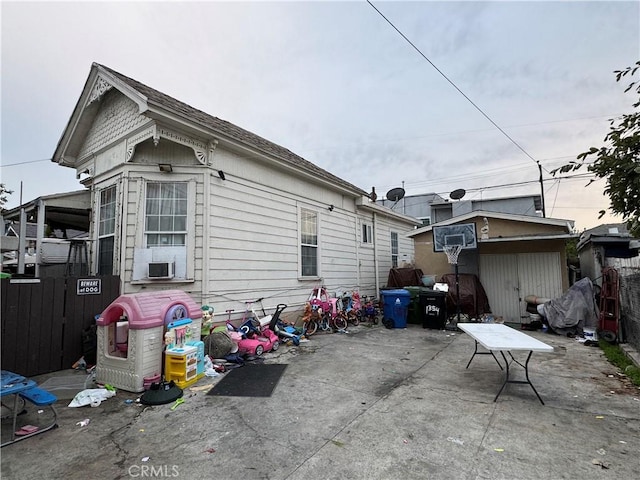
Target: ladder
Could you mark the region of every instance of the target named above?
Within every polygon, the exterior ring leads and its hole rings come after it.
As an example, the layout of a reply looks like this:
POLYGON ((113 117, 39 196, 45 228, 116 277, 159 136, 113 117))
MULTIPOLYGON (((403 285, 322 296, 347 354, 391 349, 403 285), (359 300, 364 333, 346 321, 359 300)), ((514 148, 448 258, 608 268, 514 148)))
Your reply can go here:
POLYGON ((87 244, 85 240, 76 240, 72 239, 70 242, 70 246, 65 267, 64 277, 74 277, 86 275, 89 275, 89 265, 87 244))
POLYGON ((619 295, 619 276, 617 270, 611 267, 606 267, 602 269, 602 286, 600 295, 599 314, 599 336, 605 340, 612 343, 618 340, 619 332, 619 312, 620 308, 619 295))

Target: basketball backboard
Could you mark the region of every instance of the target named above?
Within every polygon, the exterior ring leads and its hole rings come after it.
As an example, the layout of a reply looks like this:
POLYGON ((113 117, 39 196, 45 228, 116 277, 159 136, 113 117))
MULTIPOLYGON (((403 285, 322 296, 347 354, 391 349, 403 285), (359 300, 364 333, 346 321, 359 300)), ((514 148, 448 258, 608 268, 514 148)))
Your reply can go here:
POLYGON ((444 252, 444 245, 461 245, 463 249, 477 249, 476 223, 468 223, 466 224, 461 224, 442 226, 432 226, 433 240, 433 246, 434 252, 444 252))

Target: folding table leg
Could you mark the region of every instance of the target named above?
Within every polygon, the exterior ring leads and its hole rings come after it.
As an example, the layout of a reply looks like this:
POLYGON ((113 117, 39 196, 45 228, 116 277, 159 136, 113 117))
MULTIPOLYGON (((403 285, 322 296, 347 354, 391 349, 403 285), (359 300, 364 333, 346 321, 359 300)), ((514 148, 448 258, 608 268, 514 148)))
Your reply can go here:
POLYGON ((476 354, 491 354, 502 371, 504 369, 503 368, 501 364, 494 354, 493 351, 478 351, 478 341, 474 339, 475 343, 475 348, 474 353, 465 368, 468 369, 468 368, 476 354))
POLYGON ((504 389, 507 383, 524 384, 530 385, 542 405, 544 405, 544 402, 531 382, 529 378, 528 369, 529 362, 533 352, 529 351, 524 367, 520 362, 515 361, 525 369, 525 373, 526 381, 518 380, 510 380, 509 375, 509 363, 505 357, 504 352, 500 351, 506 364, 506 375, 505 380, 494 400, 495 403, 504 389))

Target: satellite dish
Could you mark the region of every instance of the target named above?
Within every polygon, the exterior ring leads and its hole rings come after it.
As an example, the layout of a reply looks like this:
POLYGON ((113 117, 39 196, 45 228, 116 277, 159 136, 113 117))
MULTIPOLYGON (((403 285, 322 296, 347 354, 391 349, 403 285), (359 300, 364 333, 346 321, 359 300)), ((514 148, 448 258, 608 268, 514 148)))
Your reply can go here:
POLYGON ((403 198, 405 194, 405 190, 403 188, 397 187, 399 188, 394 188, 388 191, 386 194, 387 199, 388 199, 394 202, 397 202, 403 198))
POLYGON ((457 189, 450 193, 450 198, 456 200, 458 200, 464 197, 466 193, 467 192, 463 189, 457 189))

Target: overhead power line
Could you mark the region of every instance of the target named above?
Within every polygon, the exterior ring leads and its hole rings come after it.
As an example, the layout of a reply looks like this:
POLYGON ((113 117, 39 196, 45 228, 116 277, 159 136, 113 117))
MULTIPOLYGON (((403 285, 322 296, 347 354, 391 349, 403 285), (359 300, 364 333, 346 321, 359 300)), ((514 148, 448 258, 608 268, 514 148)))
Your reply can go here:
POLYGON ((379 10, 373 4, 370 0, 366 1, 392 28, 423 58, 446 80, 475 108, 514 145, 529 158, 539 166, 539 162, 532 156, 491 118, 443 72, 401 31, 379 10))
POLYGON ((0 165, 0 167, 7 167, 24 165, 34 163, 47 161, 51 161, 53 159, 48 158, 46 159, 32 160, 30 161, 18 162, 10 164, 6 164, 0 165))
MULTIPOLYGON (((530 184, 538 183, 538 180, 528 180, 530 181, 525 181, 508 183, 504 184, 487 186, 483 187, 470 188, 466 189, 466 193, 477 192, 487 190, 502 188, 513 188, 530 184)), ((584 178, 591 178, 596 176, 592 173, 581 173, 579 174, 569 175, 560 177, 556 177, 555 181, 566 180, 572 180, 584 178)), ((439 195, 448 195, 448 192, 433 192, 439 195)))

